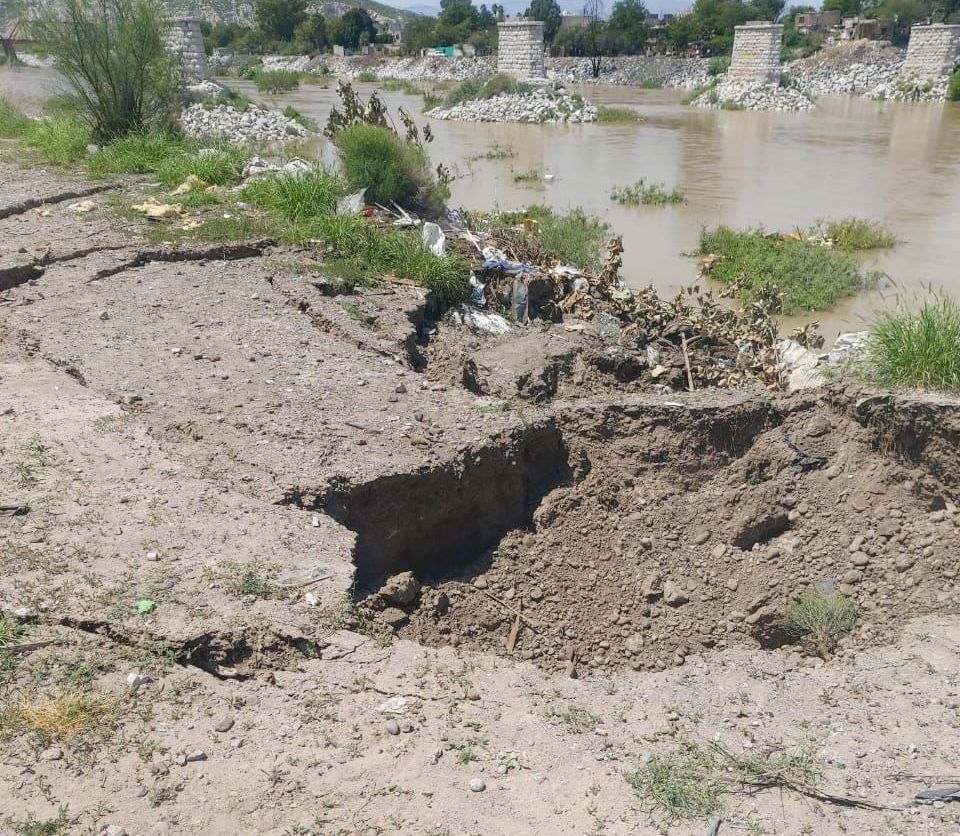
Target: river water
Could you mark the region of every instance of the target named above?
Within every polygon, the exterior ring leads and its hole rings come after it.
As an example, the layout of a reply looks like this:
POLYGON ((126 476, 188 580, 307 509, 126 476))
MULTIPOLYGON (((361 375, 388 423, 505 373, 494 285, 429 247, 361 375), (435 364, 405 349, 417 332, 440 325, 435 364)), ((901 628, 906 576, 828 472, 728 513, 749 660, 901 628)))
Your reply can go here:
MULTIPOLYGON (((875 310, 938 287, 960 298, 960 104, 874 102, 858 97, 822 97, 812 113, 792 114, 700 110, 681 105, 681 91, 599 86, 580 89, 590 101, 632 107, 644 118, 639 124, 558 126, 429 121, 436 138, 429 150, 434 162, 443 162, 458 175, 452 186, 452 204, 474 209, 516 209, 538 201, 559 209, 579 206, 607 221, 624 238, 624 278, 635 288, 651 283, 665 295, 696 282, 696 262, 683 254, 695 248, 700 227, 724 223, 735 227, 762 225, 770 231, 809 226, 817 220, 853 216, 877 219, 890 227, 901 241, 894 250, 871 256, 868 262, 889 274, 891 282, 818 315, 828 341, 841 331, 863 327, 875 310), (642 178, 682 189, 689 201, 682 206, 623 207, 610 200, 611 189, 642 178), (531 169, 552 173, 553 179, 530 188, 514 183, 514 172, 531 169), (479 159, 497 144, 516 153, 509 159, 479 159)), ((305 83, 298 91, 278 97, 259 97, 250 82, 231 82, 242 92, 275 106, 291 105, 323 124, 336 100, 335 84, 326 89, 305 83)), ((52 87, 48 70, 0 70, 0 95, 24 100, 52 87)), ((421 97, 389 92, 382 95, 391 108, 401 105, 416 116, 420 114, 421 97)), ((375 87, 358 85, 363 93, 375 87)))

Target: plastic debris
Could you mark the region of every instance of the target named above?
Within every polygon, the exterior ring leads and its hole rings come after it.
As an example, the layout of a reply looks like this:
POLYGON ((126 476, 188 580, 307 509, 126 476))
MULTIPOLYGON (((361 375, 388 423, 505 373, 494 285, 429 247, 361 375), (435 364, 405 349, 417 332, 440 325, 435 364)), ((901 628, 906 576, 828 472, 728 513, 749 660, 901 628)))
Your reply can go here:
POLYGON ((92 211, 96 208, 96 204, 92 201, 88 199, 77 203, 70 204, 67 208, 70 211, 77 213, 88 213, 92 211))
POLYGON ((511 308, 514 321, 526 324, 529 320, 529 291, 526 283, 522 278, 518 277, 513 280, 511 295, 511 308))
POLYGON ((142 203, 131 206, 131 209, 142 214, 148 219, 154 220, 180 218, 185 216, 182 204, 178 203, 172 204, 161 204, 152 198, 142 203))
POLYGON ((444 256, 446 248, 446 239, 442 230, 436 223, 426 222, 422 228, 422 239, 424 244, 435 256, 444 256))
POLYGON ((464 303, 461 308, 464 324, 472 329, 498 335, 508 333, 511 329, 510 323, 503 317, 498 314, 476 308, 464 303))
POLYGON ((478 280, 475 275, 471 275, 470 281, 471 289, 471 302, 479 307, 486 307, 485 289, 485 285, 478 280))
POLYGON ((788 391, 796 391, 821 386, 826 382, 823 375, 817 368, 819 361, 819 356, 792 339, 786 339, 778 342, 776 347, 786 379, 788 391))
POLYGON ((359 215, 364 209, 364 199, 366 188, 363 189, 342 198, 337 202, 336 209, 336 214, 341 215, 359 215))
POLYGON ((533 266, 523 263, 511 262, 505 259, 488 258, 481 265, 483 270, 499 270, 505 273, 533 273, 533 266))
POLYGON ((920 804, 932 804, 935 802, 944 802, 955 801, 960 802, 960 787, 954 786, 952 787, 928 789, 917 793, 914 797, 914 802, 920 804))
POLYGON ((194 174, 190 174, 183 182, 172 191, 172 195, 182 195, 194 190, 205 190, 211 185, 194 174))
POLYGON ((138 614, 143 615, 152 613, 156 609, 156 604, 153 600, 147 599, 141 599, 136 602, 135 606, 138 614))

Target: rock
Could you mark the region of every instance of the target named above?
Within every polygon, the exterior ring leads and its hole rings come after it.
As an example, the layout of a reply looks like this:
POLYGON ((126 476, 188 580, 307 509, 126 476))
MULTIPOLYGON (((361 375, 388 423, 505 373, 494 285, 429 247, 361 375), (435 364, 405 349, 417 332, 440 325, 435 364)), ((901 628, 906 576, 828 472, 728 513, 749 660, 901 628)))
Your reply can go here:
POLYGON ((393 736, 399 735, 401 730, 399 723, 396 719, 391 718, 386 721, 384 726, 387 733, 393 736))
POLYGON ((377 594, 385 601, 403 606, 407 605, 414 601, 420 590, 420 583, 412 572, 407 571, 394 575, 388 579, 377 594))
POLYGON ((127 831, 122 827, 118 825, 108 825, 103 832, 102 836, 128 836, 127 831))
POLYGON ((315 593, 311 592, 307 592, 304 596, 304 601, 308 606, 312 607, 316 607, 320 605, 321 599, 315 593))
POLYGON ((731 591, 735 591, 738 589, 739 583, 736 578, 731 577, 727 580, 726 585, 727 589, 731 591))
POLYGON ((711 558, 714 560, 718 560, 722 559, 725 555, 728 547, 724 544, 718 544, 712 549, 711 554, 711 558))
POLYGON ((185 755, 185 762, 189 763, 205 761, 207 757, 206 753, 202 750, 195 750, 185 755))
POLYGON ((474 587, 482 590, 487 589, 488 585, 487 580, 482 576, 475 579, 473 583, 474 587))
POLYGON ((136 693, 140 687, 149 681, 148 677, 138 672, 132 672, 127 675, 126 681, 128 689, 133 693, 136 693))
POLYGON ((903 554, 898 556, 895 562, 895 567, 898 572, 904 572, 910 569, 915 564, 915 558, 911 555, 907 554, 903 554))
POLYGON ((560 124, 594 122, 597 117, 597 109, 579 99, 575 99, 564 91, 544 88, 525 93, 501 94, 488 99, 477 99, 464 102, 448 108, 436 108, 426 113, 430 118, 441 120, 455 120, 485 122, 526 122, 560 124))
POLYGON ((678 607, 688 602, 690 598, 685 591, 672 581, 668 580, 663 584, 663 598, 665 603, 672 607, 678 607))
POLYGON ((403 714, 408 704, 408 698, 401 695, 397 695, 386 700, 378 706, 378 712, 386 714, 403 714))
POLYGON ((102 321, 107 321, 111 318, 110 317, 108 312, 104 310, 105 311, 101 311, 98 318, 102 321))
POLYGON ((841 579, 841 583, 844 585, 851 586, 860 583, 863 579, 863 573, 857 569, 852 569, 845 573, 841 579))
POLYGON ((543 599, 544 595, 543 590, 539 587, 536 586, 531 588, 529 592, 529 596, 532 601, 537 602, 543 599))
POLYGON ((856 567, 864 567, 870 565, 871 559, 868 555, 861 551, 855 551, 850 558, 852 565, 856 567))
POLYGON ((652 573, 643 580, 641 587, 641 593, 645 601, 651 602, 660 598, 663 594, 662 577, 659 573, 652 573))
POLYGON ((702 545, 709 541, 711 534, 711 530, 706 527, 702 527, 695 530, 692 536, 692 541, 694 545, 702 545))
POLYGON ((476 777, 471 779, 469 783, 469 787, 471 791, 476 793, 483 792, 486 788, 485 782, 480 777, 476 777))
POLYGON ((397 608, 386 608, 381 614, 382 620, 389 626, 395 629, 407 623, 409 619, 408 614, 397 608))
POLYGON ((542 773, 536 772, 532 776, 533 781, 538 785, 544 783, 546 779, 542 773))
POLYGON ((55 747, 49 747, 41 751, 38 756, 41 761, 59 761, 65 756, 62 748, 53 746, 55 747))
POLYGON ((215 731, 221 733, 225 733, 231 730, 235 724, 235 720, 231 717, 225 716, 218 721, 214 727, 215 731))
MULTIPOLYGON (((730 78, 724 75, 720 77, 715 86, 698 96, 691 104, 696 107, 713 108, 731 107, 748 110, 799 111, 814 109, 814 103, 805 93, 794 87, 782 87, 777 84, 730 78)), ((796 386, 793 378, 795 371, 791 369, 789 384, 791 389, 820 385, 824 382, 822 377, 812 369, 815 363, 806 368, 807 364, 804 360, 803 374, 812 373, 813 377, 796 386), (820 379, 814 382, 815 377, 820 379)), ((802 350, 807 351, 792 340, 784 340, 780 343, 793 343, 802 350)), ((796 366, 796 372, 801 371, 800 366, 796 366)), ((784 354, 778 343, 778 349, 784 354)))
POLYGON ((479 701, 481 698, 481 696, 477 689, 471 686, 467 690, 465 695, 467 700, 474 701, 479 701))

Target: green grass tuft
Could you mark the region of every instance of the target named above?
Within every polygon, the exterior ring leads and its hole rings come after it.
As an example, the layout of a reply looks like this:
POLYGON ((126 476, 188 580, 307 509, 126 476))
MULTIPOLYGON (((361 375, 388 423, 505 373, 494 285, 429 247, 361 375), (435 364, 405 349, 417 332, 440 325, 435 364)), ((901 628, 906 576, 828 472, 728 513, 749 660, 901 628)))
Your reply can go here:
POLYGON ((815 588, 811 588, 785 609, 783 623, 787 632, 799 638, 810 639, 818 653, 826 658, 832 650, 840 636, 851 630, 857 619, 857 605, 852 599, 839 593, 825 593, 815 588))
POLYGON ((685 203, 686 199, 682 192, 676 189, 667 191, 662 183, 648 183, 642 178, 634 184, 614 189, 611 195, 611 199, 623 205, 660 205, 685 203))
POLYGON ((280 94, 299 89, 300 83, 300 73, 292 70, 276 70, 262 71, 255 73, 254 79, 258 92, 269 94, 280 94))
POLYGON ((686 753, 675 758, 653 756, 637 771, 627 776, 627 780, 636 793, 657 811, 665 814, 668 820, 702 818, 716 813, 720 806, 720 799, 724 789, 723 784, 709 773, 714 765, 709 755, 691 747, 686 753))
POLYGON ((465 102, 474 100, 489 99, 499 95, 510 94, 523 94, 532 92, 535 88, 529 84, 518 81, 506 74, 498 74, 485 82, 475 79, 468 79, 457 86, 449 92, 444 102, 445 107, 450 107, 465 102))
POLYGON ((854 218, 848 218, 820 224, 811 231, 821 233, 833 242, 834 246, 840 249, 848 251, 857 251, 884 248, 893 248, 896 244, 896 236, 889 230, 877 222, 854 218))
POLYGON ((365 83, 374 83, 378 81, 378 77, 373 71, 365 70, 359 73, 356 78, 358 82, 365 83))
POLYGON ((105 146, 89 159, 89 167, 92 174, 102 177, 120 174, 142 174, 155 172, 169 157, 180 152, 183 147, 183 140, 169 133, 157 132, 138 132, 132 133, 105 146))
POLYGON ((946 295, 925 301, 914 310, 903 310, 881 314, 871 328, 871 338, 868 356, 869 372, 879 383, 898 388, 916 388, 960 394, 960 303, 946 295))
POLYGON ((960 69, 957 69, 950 77, 948 82, 947 97, 948 101, 960 101, 960 69))
POLYGON ((268 210, 290 221, 297 222, 321 215, 329 215, 335 211, 337 202, 345 193, 344 185, 336 176, 320 170, 295 176, 287 175, 270 175, 258 178, 246 186, 243 191, 243 199, 260 208, 268 210))
POLYGON ((642 121, 642 117, 634 110, 627 108, 599 105, 597 109, 597 122, 605 124, 611 124, 636 123, 642 121))
POLYGON ((786 314, 823 309, 877 281, 880 274, 864 271, 851 254, 800 238, 785 238, 775 234, 767 234, 761 229, 738 231, 722 226, 712 231, 702 230, 697 254, 703 256, 717 256, 716 262, 704 264, 706 274, 722 283, 735 286, 737 294, 747 303, 779 293, 781 311, 786 314))

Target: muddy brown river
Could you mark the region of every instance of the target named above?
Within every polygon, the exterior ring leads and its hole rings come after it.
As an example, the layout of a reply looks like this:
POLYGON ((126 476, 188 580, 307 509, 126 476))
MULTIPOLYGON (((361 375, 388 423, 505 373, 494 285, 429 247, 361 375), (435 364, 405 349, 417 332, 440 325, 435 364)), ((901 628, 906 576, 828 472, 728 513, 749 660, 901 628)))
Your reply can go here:
MULTIPOLYGON (((863 327, 875 310, 938 288, 960 297, 960 104, 915 104, 871 101, 858 97, 822 97, 813 112, 800 114, 706 111, 681 105, 682 91, 600 87, 581 89, 591 101, 633 107, 644 119, 639 124, 554 126, 430 121, 436 139, 429 150, 435 162, 445 162, 456 174, 451 204, 476 209, 516 209, 537 201, 561 209, 579 206, 605 219, 624 239, 624 277, 632 287, 653 283, 663 294, 696 282, 696 263, 683 254, 695 248, 699 228, 723 223, 737 227, 761 225, 770 230, 809 226, 817 220, 856 216, 876 219, 888 225, 901 240, 896 249, 868 258, 891 277, 888 285, 866 292, 819 316, 828 341, 841 331, 863 327), (624 208, 609 199, 612 188, 642 178, 682 189, 689 201, 682 206, 624 208), (531 169, 551 173, 554 179, 531 188, 514 183, 514 173, 531 169), (515 156, 504 159, 482 159, 496 144, 513 150, 515 156)), ((282 107, 289 104, 323 124, 336 98, 336 89, 305 85, 293 93, 277 97, 260 97, 250 82, 233 82, 243 93, 282 107)), ((0 69, 0 95, 21 100, 37 99, 55 86, 49 71, 0 69)), ((384 93, 387 103, 420 114, 421 98, 398 93, 384 93)), ((373 85, 358 85, 366 93, 373 85)))

